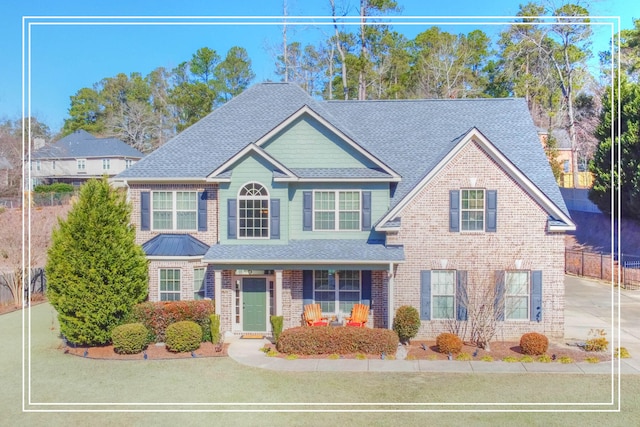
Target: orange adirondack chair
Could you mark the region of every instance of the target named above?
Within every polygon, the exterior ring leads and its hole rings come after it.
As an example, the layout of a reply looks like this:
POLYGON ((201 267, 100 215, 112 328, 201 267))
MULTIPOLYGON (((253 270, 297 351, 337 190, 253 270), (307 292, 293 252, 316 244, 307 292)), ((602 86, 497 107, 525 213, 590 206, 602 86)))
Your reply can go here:
POLYGON ((345 324, 348 326, 364 327, 368 320, 369 310, 369 306, 362 304, 355 304, 352 309, 351 316, 346 318, 347 323, 345 324))
POLYGON ((322 316, 321 308, 319 304, 309 304, 304 307, 304 317, 306 322, 308 326, 328 326, 328 318, 322 316))

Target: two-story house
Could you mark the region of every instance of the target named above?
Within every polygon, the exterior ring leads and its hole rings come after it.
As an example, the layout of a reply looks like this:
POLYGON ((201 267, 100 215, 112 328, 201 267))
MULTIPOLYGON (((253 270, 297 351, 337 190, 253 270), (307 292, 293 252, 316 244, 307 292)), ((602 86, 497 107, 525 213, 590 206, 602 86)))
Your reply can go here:
POLYGON ((113 177, 132 166, 144 156, 141 152, 116 138, 98 138, 83 130, 77 130, 52 144, 39 148, 31 153, 30 161, 31 185, 46 184, 57 182, 67 183, 79 186, 90 178, 99 178, 105 175, 113 177))
POLYGON ((285 328, 301 325, 304 304, 318 303, 326 315, 348 314, 355 303, 366 303, 371 309, 368 326, 390 328, 397 307, 410 304, 419 310, 423 322, 418 336, 429 337, 450 329, 452 322, 467 323, 471 304, 480 304, 485 290, 492 290, 490 303, 501 306, 499 336, 511 339, 531 330, 562 336, 564 300, 564 231, 575 229, 555 182, 526 105, 523 99, 410 100, 390 101, 318 101, 294 84, 265 83, 256 85, 227 103, 115 178, 127 184, 137 238, 150 260, 149 299, 153 301, 212 298, 225 333, 270 332, 269 315, 283 315, 285 328))

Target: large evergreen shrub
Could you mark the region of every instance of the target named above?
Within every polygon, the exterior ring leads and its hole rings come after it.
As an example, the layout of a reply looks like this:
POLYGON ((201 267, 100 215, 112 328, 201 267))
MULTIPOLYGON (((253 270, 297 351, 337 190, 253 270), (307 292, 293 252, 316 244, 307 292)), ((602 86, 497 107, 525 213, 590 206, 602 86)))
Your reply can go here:
POLYGON ((147 295, 147 261, 141 247, 135 243, 135 230, 130 224, 130 205, 126 202, 124 193, 112 189, 105 178, 89 181, 81 187, 79 198, 64 221, 59 221, 59 226, 53 233, 46 266, 47 284, 47 297, 57 311, 62 335, 71 343, 92 345, 110 343, 113 328, 125 322, 135 304, 144 300, 147 295))

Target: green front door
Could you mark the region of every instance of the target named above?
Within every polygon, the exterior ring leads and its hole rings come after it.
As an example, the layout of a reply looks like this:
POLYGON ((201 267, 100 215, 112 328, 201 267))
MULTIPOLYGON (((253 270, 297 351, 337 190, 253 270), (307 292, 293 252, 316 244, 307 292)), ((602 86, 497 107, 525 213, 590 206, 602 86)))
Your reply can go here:
POLYGON ((242 283, 243 293, 243 331, 250 331, 261 332, 267 330, 266 325, 267 304, 266 282, 266 278, 244 278, 242 283))

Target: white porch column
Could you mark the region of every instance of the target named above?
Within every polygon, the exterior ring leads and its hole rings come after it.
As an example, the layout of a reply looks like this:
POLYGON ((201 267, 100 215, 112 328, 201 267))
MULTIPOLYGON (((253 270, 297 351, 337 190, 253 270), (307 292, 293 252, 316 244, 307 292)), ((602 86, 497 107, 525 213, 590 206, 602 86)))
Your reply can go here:
POLYGON ((214 305, 216 314, 221 315, 221 303, 222 295, 221 297, 222 283, 222 270, 214 270, 214 305))
POLYGON ((388 313, 388 329, 392 329, 393 325, 394 309, 394 266, 391 262, 389 266, 388 277, 388 309, 387 307, 388 313))
POLYGON ((283 280, 283 270, 275 270, 275 314, 278 316, 282 316, 283 306, 282 298, 283 280))

